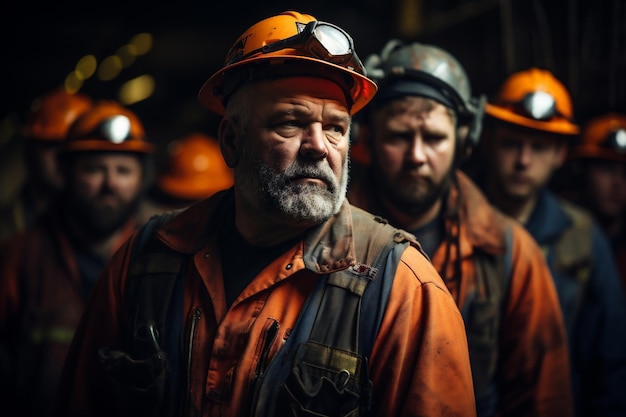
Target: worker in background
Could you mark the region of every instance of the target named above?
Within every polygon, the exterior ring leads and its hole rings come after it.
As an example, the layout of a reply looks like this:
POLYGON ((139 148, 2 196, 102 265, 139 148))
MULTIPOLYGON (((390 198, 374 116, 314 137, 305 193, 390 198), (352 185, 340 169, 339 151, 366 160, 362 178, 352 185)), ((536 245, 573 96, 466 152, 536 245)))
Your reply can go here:
POLYGON ((593 214, 608 237, 612 247, 624 288, 626 292, 626 114, 611 112, 591 118, 583 127, 582 138, 569 150, 566 173, 570 175, 570 188, 562 190, 565 197, 586 208, 593 214))
POLYGON ((458 60, 440 47, 415 42, 407 44, 391 39, 379 55, 370 56, 366 61, 368 72, 378 82, 379 92, 358 120, 359 161, 371 161, 351 186, 347 197, 352 203, 387 219, 391 224, 408 230, 417 237, 451 292, 463 315, 468 339, 478 416, 490 417, 495 416, 571 416, 573 412, 566 334, 555 288, 547 265, 537 244, 523 227, 491 206, 476 185, 458 167, 471 151, 480 132, 484 99, 472 97, 469 79, 458 60))
POLYGON ((21 142, 21 153, 23 157, 25 175, 20 182, 19 172, 11 168, 21 157, 16 160, 13 154, 9 165, 3 164, 1 168, 7 174, 3 181, 13 182, 9 185, 3 185, 4 190, 14 188, 13 196, 7 197, 0 213, 0 241, 32 224, 46 208, 62 187, 62 178, 57 166, 57 150, 65 139, 69 128, 76 118, 92 106, 92 98, 82 93, 70 93, 61 88, 48 91, 35 99, 29 108, 19 135, 15 140, 21 142))
POLYGON ((110 256, 130 235, 137 225, 135 214, 144 189, 145 169, 153 147, 146 139, 140 119, 130 110, 113 101, 96 102, 72 124, 67 137, 58 151, 62 187, 55 199, 35 225, 6 240, 0 250, 0 382, 0 400, 4 416, 37 416, 50 415, 64 359, 87 300, 96 281, 110 256))
POLYGON ((492 203, 524 225, 543 249, 557 289, 568 335, 576 416, 624 416, 626 411, 626 300, 608 239, 591 214, 579 206, 558 197, 550 188, 550 181, 566 159, 568 148, 581 131, 575 121, 571 97, 565 86, 549 71, 532 67, 512 74, 502 84, 498 92, 486 105, 486 116, 482 139, 477 180, 492 203))
POLYGON ((154 215, 165 212, 187 207, 198 201, 211 196, 218 191, 228 188, 233 185, 233 171, 224 161, 217 141, 214 137, 198 132, 193 132, 167 144, 161 170, 157 173, 154 185, 150 188, 141 208, 141 217, 146 221, 154 215))

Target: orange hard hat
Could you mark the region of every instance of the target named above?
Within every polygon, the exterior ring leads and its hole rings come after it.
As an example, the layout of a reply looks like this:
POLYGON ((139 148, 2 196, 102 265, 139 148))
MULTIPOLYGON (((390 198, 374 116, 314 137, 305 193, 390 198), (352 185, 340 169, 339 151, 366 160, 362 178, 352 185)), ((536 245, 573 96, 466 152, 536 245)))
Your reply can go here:
POLYGON ((504 82, 494 100, 490 100, 486 105, 485 110, 487 114, 494 118, 510 123, 523 126, 529 128, 562 135, 577 135, 580 130, 578 125, 573 122, 573 107, 571 98, 569 93, 562 83, 549 71, 536 68, 531 68, 513 74, 504 82))
POLYGON ((71 125, 75 120, 79 116, 91 107, 92 103, 91 98, 84 94, 80 93, 70 93, 63 89, 59 88, 48 92, 38 97, 33 101, 27 114, 25 122, 22 128, 22 136, 29 139, 50 142, 60 142, 66 139, 66 136, 71 125))
POLYGON ((586 158, 596 158, 622 162, 626 162, 626 114, 609 113, 591 119, 584 125, 581 140, 579 143, 572 147, 569 153, 569 159, 586 158))
POLYGON ((114 100, 102 100, 95 103, 90 110, 81 115, 73 124, 69 130, 67 139, 60 147, 60 153, 83 151, 96 151, 149 153, 153 152, 153 145, 146 141, 143 125, 137 115, 129 109, 114 100))
POLYGON ((237 39, 229 51, 223 67, 210 77, 199 91, 198 98, 200 103, 221 116, 225 113, 224 104, 231 94, 245 82, 256 79, 297 75, 327 78, 339 84, 344 91, 349 102, 351 115, 355 113, 366 105, 376 93, 376 84, 366 76, 366 72, 354 49, 353 39, 344 30, 332 24, 318 21, 313 16, 293 11, 286 11, 254 24, 237 39))
POLYGON ((208 197, 218 191, 233 186, 233 172, 226 164, 222 156, 217 140, 202 133, 196 132, 171 142, 167 145, 167 160, 166 169, 157 178, 157 186, 165 194, 182 200, 197 200, 208 197))

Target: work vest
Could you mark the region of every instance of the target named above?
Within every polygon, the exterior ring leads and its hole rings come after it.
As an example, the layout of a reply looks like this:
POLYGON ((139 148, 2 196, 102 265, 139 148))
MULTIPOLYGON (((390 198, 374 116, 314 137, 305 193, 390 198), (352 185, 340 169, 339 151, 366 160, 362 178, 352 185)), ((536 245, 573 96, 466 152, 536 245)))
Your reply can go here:
MULTIPOLYGON (((567 288, 561 288, 557 285, 566 327, 569 335, 573 334, 575 326, 579 319, 581 307, 587 292, 587 287, 592 273, 593 253, 593 217, 586 211, 563 199, 559 199, 560 206, 570 219, 571 223, 557 238, 554 242, 548 242, 541 245, 556 283, 566 284, 567 288), (571 288, 575 288, 575 298, 563 294, 571 294, 571 288)), ((570 344, 574 342, 570 338, 570 344)))
MULTIPOLYGON (((384 220, 352 206, 353 228, 357 263, 343 270, 321 276, 302 309, 289 338, 263 372, 257 375, 251 386, 253 390, 249 412, 249 416, 368 416, 371 408, 372 383, 369 376, 368 361, 385 309, 399 260, 408 244, 422 250, 413 235, 391 226, 384 220)), ((186 387, 182 363, 181 332, 184 274, 187 255, 172 251, 154 236, 157 225, 167 220, 165 214, 150 220, 139 233, 132 255, 128 285, 129 306, 135 306, 129 311, 125 351, 102 349, 100 353, 102 362, 115 383, 123 415, 164 416, 180 415, 182 408, 181 387, 186 387)))

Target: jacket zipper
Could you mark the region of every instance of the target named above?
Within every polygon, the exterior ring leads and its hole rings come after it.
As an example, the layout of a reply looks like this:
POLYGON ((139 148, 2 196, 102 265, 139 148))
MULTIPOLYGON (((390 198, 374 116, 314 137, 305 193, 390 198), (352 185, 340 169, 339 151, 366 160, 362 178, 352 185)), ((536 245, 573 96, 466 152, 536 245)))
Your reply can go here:
POLYGON ((187 350, 186 386, 184 398, 182 399, 183 409, 184 413, 180 414, 185 416, 190 415, 191 405, 191 390, 190 392, 191 385, 190 376, 192 361, 193 345, 195 333, 197 326, 197 324, 201 317, 202 313, 199 307, 195 307, 193 311, 189 334, 187 350))
POLYGON ((252 400, 247 415, 252 417, 254 409, 255 410, 260 387, 260 382, 262 379, 267 368, 270 349, 276 339, 280 325, 275 319, 268 328, 264 339, 263 346, 250 386, 253 391, 252 400))

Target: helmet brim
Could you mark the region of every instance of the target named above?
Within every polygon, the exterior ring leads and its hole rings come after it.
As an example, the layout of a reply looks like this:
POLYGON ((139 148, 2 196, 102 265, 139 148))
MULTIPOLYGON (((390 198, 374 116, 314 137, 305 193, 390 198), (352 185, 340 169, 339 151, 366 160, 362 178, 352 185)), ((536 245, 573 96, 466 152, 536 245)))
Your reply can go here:
POLYGON ((580 132, 580 127, 564 118, 557 118, 547 121, 534 120, 515 113, 509 109, 488 103, 485 106, 485 113, 494 118, 510 123, 541 131, 562 135, 578 135, 580 132))
POLYGON ((59 148, 59 153, 80 152, 96 151, 101 152, 121 152, 142 153, 146 154, 154 152, 154 146, 150 143, 142 141, 126 141, 121 144, 117 144, 112 142, 106 141, 99 139, 87 139, 83 140, 70 142, 66 142, 59 148))
POLYGON ((572 160, 577 159, 599 159, 603 160, 620 162, 625 163, 626 161, 626 154, 621 154, 612 150, 599 148, 596 146, 590 146, 580 145, 572 148, 568 153, 568 159, 572 160))
MULTIPOLYGON (((198 94, 198 101, 208 109, 220 115, 225 115, 224 101, 225 97, 223 91, 225 76, 233 71, 264 62, 274 65, 289 62, 310 62, 318 64, 323 68, 342 76, 349 76, 353 82, 351 86, 339 81, 340 86, 353 101, 349 111, 351 115, 355 114, 371 101, 377 90, 377 86, 375 82, 365 76, 338 65, 312 57, 289 55, 268 56, 262 55, 257 57, 253 57, 227 66, 214 73, 202 86, 198 94)), ((335 81, 342 77, 327 77, 322 73, 316 74, 312 71, 306 76, 317 76, 335 81)), ((299 71, 295 68, 293 72, 281 71, 279 76, 304 75, 299 71)))

